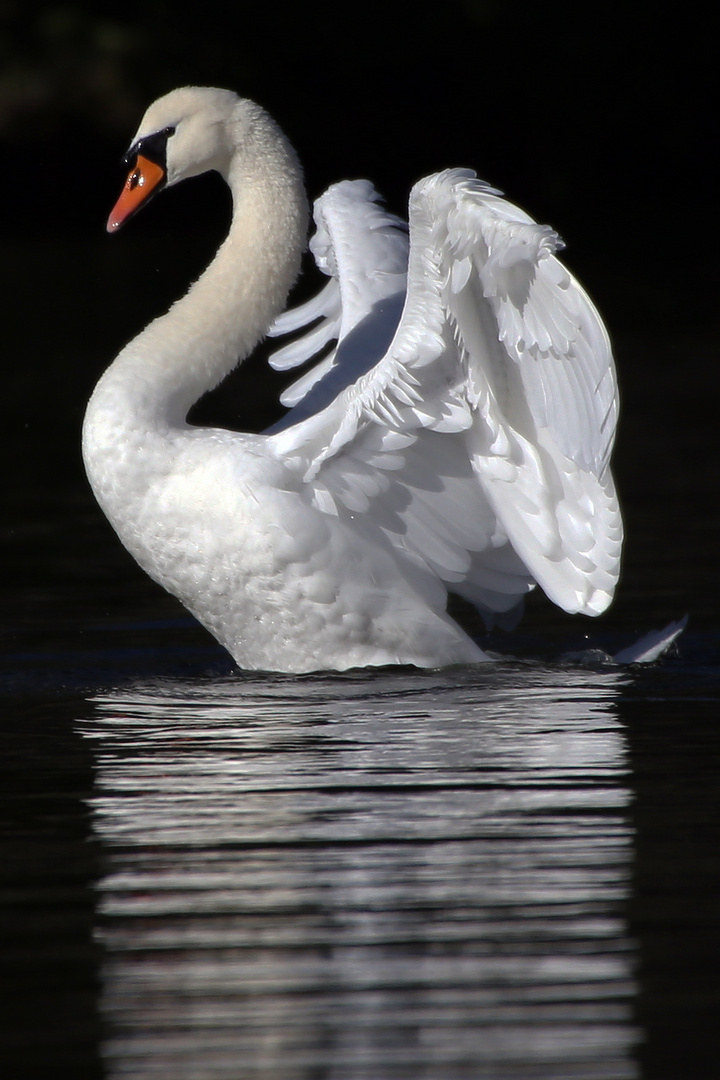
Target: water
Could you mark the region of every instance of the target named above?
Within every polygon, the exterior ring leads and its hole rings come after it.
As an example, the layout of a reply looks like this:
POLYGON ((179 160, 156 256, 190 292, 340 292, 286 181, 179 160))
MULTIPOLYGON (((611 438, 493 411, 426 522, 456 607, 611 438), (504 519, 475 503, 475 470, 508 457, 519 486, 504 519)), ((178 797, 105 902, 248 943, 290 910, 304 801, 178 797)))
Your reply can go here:
MULTIPOLYGON (((608 1078, 712 1076, 712 1018, 717 1008, 718 882, 718 679, 709 636, 687 634, 680 655, 646 669, 530 660, 428 672, 405 670, 302 677, 242 675, 108 544, 104 577, 76 593, 77 607, 60 628, 40 625, 31 603, 6 669, 2 756, 4 819, 6 1051, 11 1076, 44 1077, 51 1068, 76 1077, 295 1080, 608 1078), (98 613, 111 602, 115 617, 98 613)), ((43 596, 59 612, 68 595, 61 568, 43 596)), ((103 527, 91 520, 77 557, 103 527)), ((77 525, 89 509, 79 500, 77 525)))
POLYGON ((631 1015, 633 948, 620 912, 632 861, 624 747, 611 707, 614 675, 588 681, 571 675, 559 694, 556 679, 524 672, 482 680, 466 670, 451 677, 407 675, 263 682, 138 687, 96 699, 97 717, 82 729, 94 747, 98 769, 91 805, 93 827, 110 855, 98 887, 102 943, 107 951, 101 1007, 117 1028, 106 1047, 113 1075, 222 1076, 248 1075, 345 1077, 493 1075, 499 1066, 508 1076, 550 1067, 567 1076, 635 1075, 626 1057, 635 1035, 631 1015), (517 680, 525 689, 523 708, 516 708, 517 680))
MULTIPOLYGON (((76 436, 83 404, 101 362, 115 348, 73 308, 65 317, 76 365, 51 350, 40 374, 21 366, 10 418, 14 467, 6 490, 0 743, 3 1075, 28 1079, 67 1074, 78 1080, 245 1080, 560 1080, 713 1077, 717 1067, 718 970, 720 935, 720 752, 715 501, 708 496, 716 470, 694 388, 702 375, 703 349, 683 351, 685 380, 676 386, 670 344, 648 389, 641 350, 633 344, 618 462, 630 535, 620 595, 609 615, 596 623, 566 618, 534 602, 520 632, 503 645, 523 659, 441 672, 387 671, 297 678, 238 675, 214 644, 132 566, 95 510, 81 476, 76 436), (564 649, 616 648, 688 611, 691 622, 677 653, 646 669, 558 661, 564 649)), ((111 297, 110 271, 95 252, 90 288, 111 297)), ((52 262, 32 261, 35 276, 58 272, 52 262)), ((69 270, 89 253, 78 250, 64 261, 69 270)))

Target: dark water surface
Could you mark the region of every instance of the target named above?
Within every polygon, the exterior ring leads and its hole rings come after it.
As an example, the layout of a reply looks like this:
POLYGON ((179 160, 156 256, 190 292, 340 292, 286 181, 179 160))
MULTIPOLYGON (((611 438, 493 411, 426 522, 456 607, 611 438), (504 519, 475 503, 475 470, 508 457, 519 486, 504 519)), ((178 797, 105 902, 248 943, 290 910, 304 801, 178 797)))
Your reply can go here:
POLYGON ((330 677, 238 677, 227 673, 131 680, 81 694, 64 687, 7 695, 2 757, 5 818, 2 866, 6 882, 6 1051, 17 1076, 372 1078, 713 1076, 710 1036, 717 1006, 718 884, 718 700, 716 676, 676 659, 648 670, 513 663, 432 673, 400 671, 330 677))
MULTIPOLYGON (((297 678, 238 675, 211 641, 133 567, 99 516, 82 481, 76 441, 83 403, 103 363, 122 342, 57 299, 48 321, 65 320, 61 347, 46 351, 47 330, 28 323, 21 332, 45 367, 17 366, 7 423, 13 455, 6 494, 0 740, 2 920, 2 1076, 157 1080, 371 1080, 711 1078, 717 1075, 720 966, 720 688, 717 547, 717 449, 709 438, 710 397, 697 394, 709 351, 698 341, 621 342, 625 416, 617 460, 630 536, 618 602, 598 623, 559 616, 539 602, 506 648, 523 659, 440 672, 391 671, 297 678), (564 649, 617 648, 687 612, 691 622, 674 655, 647 668, 558 661, 564 649)), ((102 294, 104 311, 134 256, 132 242, 108 269, 98 248, 69 250, 62 273, 84 266, 89 306, 102 294)), ((49 293, 60 268, 24 252, 39 288, 49 293)), ((147 316, 135 311, 128 334, 147 316)))

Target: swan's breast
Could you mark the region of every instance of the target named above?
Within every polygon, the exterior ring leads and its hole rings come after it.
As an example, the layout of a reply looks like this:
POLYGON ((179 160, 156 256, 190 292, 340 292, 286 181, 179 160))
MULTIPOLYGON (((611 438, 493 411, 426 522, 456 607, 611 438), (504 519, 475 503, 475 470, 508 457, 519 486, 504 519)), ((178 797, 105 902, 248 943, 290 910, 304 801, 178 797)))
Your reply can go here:
POLYGON ((101 471, 108 481, 95 493, 127 549, 150 576, 178 598, 207 627, 242 667, 302 671, 395 662, 429 663, 435 655, 455 657, 458 649, 470 649, 466 659, 482 656, 443 616, 433 615, 393 554, 371 527, 361 528, 350 513, 338 518, 316 509, 297 474, 264 450, 261 437, 188 428, 169 436, 140 439, 122 460, 115 460, 111 483, 109 463, 101 471), (437 654, 437 635, 445 651, 437 654))

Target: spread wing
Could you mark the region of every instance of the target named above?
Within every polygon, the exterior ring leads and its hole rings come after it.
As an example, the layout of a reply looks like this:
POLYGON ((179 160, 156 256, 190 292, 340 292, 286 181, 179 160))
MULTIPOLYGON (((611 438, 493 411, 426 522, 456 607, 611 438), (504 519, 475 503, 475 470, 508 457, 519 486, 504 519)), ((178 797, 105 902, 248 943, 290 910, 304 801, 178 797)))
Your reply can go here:
POLYGON ((617 388, 609 341, 601 319, 584 291, 556 258, 559 239, 469 172, 454 169, 422 180, 410 193, 410 245, 406 295, 400 287, 400 235, 395 222, 372 229, 372 213, 384 214, 370 196, 371 217, 350 213, 343 218, 344 240, 356 254, 375 241, 393 266, 377 296, 359 271, 355 282, 348 280, 331 215, 324 215, 324 235, 316 243, 332 276, 324 291, 298 317, 283 316, 278 326, 284 331, 320 316, 322 326, 291 346, 294 357, 305 359, 334 336, 338 342, 314 383, 300 388, 299 403, 269 435, 269 447, 300 475, 314 504, 327 514, 348 514, 379 533, 413 567, 467 597, 486 613, 511 611, 534 581, 563 609, 597 615, 610 603, 618 574, 622 526, 609 465, 617 418, 617 388), (346 313, 345 296, 354 286, 366 299, 346 313))

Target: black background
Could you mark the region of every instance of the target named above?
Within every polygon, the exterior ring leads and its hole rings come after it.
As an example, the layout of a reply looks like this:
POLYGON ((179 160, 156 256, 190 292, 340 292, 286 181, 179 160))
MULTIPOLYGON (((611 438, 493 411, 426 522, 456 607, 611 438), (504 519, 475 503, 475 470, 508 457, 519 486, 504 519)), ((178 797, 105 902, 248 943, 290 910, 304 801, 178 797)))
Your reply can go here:
MULTIPOLYGON (((598 303, 615 343, 624 406, 615 464, 628 527, 624 578, 614 610, 621 619, 643 595, 658 600, 643 616, 662 622, 688 611, 700 627, 714 620, 718 572, 696 557, 713 524, 718 456, 714 433, 717 396, 714 189, 715 122, 711 102, 716 64, 712 30, 691 5, 665 10, 649 5, 503 3, 453 0, 434 4, 223 4, 213 0, 188 8, 162 1, 4 4, 0 12, 0 174, 2 205, 0 285, 6 303, 2 337, 7 390, 2 403, 7 489, 19 496, 11 511, 20 517, 50 489, 88 497, 79 454, 79 431, 85 402, 100 372, 129 338, 180 294, 207 263, 227 227, 230 200, 218 176, 202 177, 165 194, 115 238, 104 234, 105 221, 123 180, 120 160, 148 102, 177 84, 225 85, 260 101, 275 115, 300 152, 311 197, 342 177, 369 176, 396 212, 403 213, 410 184, 429 171, 456 165, 471 167, 542 221, 553 224, 567 244, 565 260, 598 303), (655 574, 648 537, 676 550, 671 576, 655 574)), ((199 419, 260 429, 272 417, 278 384, 258 361, 198 412, 199 419)))

